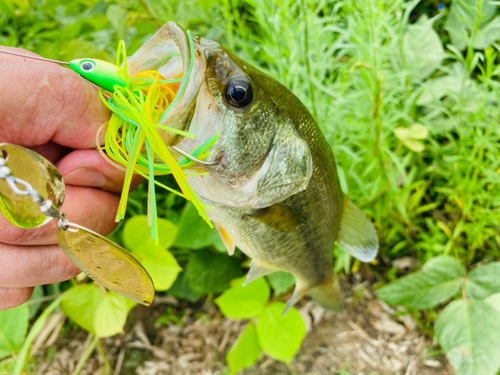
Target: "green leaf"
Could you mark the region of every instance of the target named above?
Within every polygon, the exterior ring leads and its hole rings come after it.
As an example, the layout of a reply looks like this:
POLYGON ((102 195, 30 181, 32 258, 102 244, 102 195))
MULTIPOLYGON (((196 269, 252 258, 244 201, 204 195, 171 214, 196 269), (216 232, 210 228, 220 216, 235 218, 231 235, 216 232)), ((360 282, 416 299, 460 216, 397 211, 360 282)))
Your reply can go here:
POLYGON ((427 138, 429 134, 429 129, 425 126, 417 123, 413 123, 408 130, 408 138, 422 140, 427 138))
POLYGON ((111 60, 109 54, 103 51, 91 43, 87 41, 79 40, 73 40, 67 45, 66 50, 64 57, 66 61, 70 61, 75 59, 84 58, 91 58, 100 59, 106 61, 111 60))
POLYGON ((123 328, 126 322, 128 311, 127 303, 125 298, 112 292, 109 292, 100 303, 96 311, 93 324, 95 333, 98 336, 102 338, 113 336, 119 333, 123 333, 123 328))
POLYGON ((270 289, 264 278, 260 278, 243 287, 242 285, 245 279, 245 276, 237 281, 234 285, 215 300, 215 302, 219 307, 222 313, 226 316, 237 319, 247 318, 251 318, 257 315, 264 307, 270 296, 270 289))
POLYGON ((226 252, 226 249, 216 229, 214 228, 210 228, 204 220, 200 216, 195 207, 191 203, 187 203, 181 216, 179 227, 179 232, 174 244, 174 246, 192 249, 200 249, 208 246, 213 245, 221 252, 226 252))
POLYGON ((100 304, 105 297, 102 289, 96 284, 87 284, 83 285, 77 285, 65 292, 60 305, 64 313, 84 329, 92 333, 95 333, 94 326, 94 320, 100 304))
POLYGON ((486 298, 485 301, 488 304, 493 307, 500 313, 500 293, 496 293, 486 298))
POLYGON ((426 139, 429 133, 428 128, 420 124, 416 123, 407 128, 397 127, 393 131, 397 138, 407 147, 413 151, 418 152, 422 152, 425 148, 423 144, 417 140, 426 139))
POLYGON ((211 11, 213 7, 217 6, 218 2, 217 0, 204 0, 198 3, 198 5, 206 12, 210 12, 210 9, 211 11))
POLYGON ((9 1, 11 0, 0 0, 0 12, 8 16, 9 17, 14 18, 15 16, 15 10, 13 4, 9 1))
POLYGON ((235 374, 242 369, 253 365, 258 359, 262 351, 262 349, 258 341, 256 330, 252 322, 249 322, 226 356, 226 360, 230 368, 231 374, 235 374))
POLYGON ((127 309, 129 311, 131 310, 138 305, 138 303, 127 298, 125 298, 127 309))
POLYGON ((334 248, 334 257, 335 261, 334 270, 335 272, 340 273, 342 270, 345 274, 349 275, 351 271, 351 265, 353 257, 339 246, 336 244, 334 248))
POLYGON ((280 302, 276 302, 271 304, 259 313, 257 321, 257 332, 260 344, 264 351, 270 356, 276 359, 289 363, 299 349, 306 334, 306 327, 302 318, 297 309, 293 308, 283 316, 282 314, 285 308, 285 304, 280 302))
POLYGON ((132 253, 146 269, 152 278, 154 285, 156 291, 166 291, 171 287, 177 278, 178 274, 183 270, 179 266, 174 256, 162 246, 156 246, 149 243, 145 243, 132 251, 132 253))
MULTIPOLYGON (((135 251, 137 248, 145 246, 147 244, 151 246, 157 246, 155 242, 151 237, 151 228, 148 224, 148 217, 145 215, 138 215, 127 220, 123 229, 123 238, 124 246, 131 251, 135 251)), ((159 246, 169 248, 174 242, 178 232, 178 227, 170 221, 165 219, 160 218, 158 219, 159 239, 159 246)))
POLYGON ((26 335, 29 321, 29 307, 24 303, 23 305, 10 309, 0 311, 0 358, 1 358, 17 354, 22 345, 26 335))
POLYGON ((222 253, 213 253, 207 250, 201 250, 194 253, 191 258, 186 267, 186 277, 191 288, 196 292, 200 294, 219 293, 224 291, 229 288, 231 280, 239 277, 243 274, 240 263, 234 258, 222 253))
POLYGON ((447 355, 448 359, 455 369, 457 375, 496 374, 500 367, 500 357, 498 353, 500 345, 500 313, 492 307, 483 301, 477 300, 466 301, 458 300, 449 304, 442 312, 435 326, 436 337, 447 355))
POLYGON ((481 266, 472 270, 469 274, 466 283, 466 293, 468 297, 475 299, 483 299, 494 293, 500 293, 500 262, 495 262, 482 266, 481 266))
POLYGON ((154 284, 156 291, 164 291, 170 288, 175 281, 181 269, 173 255, 166 249, 172 245, 178 233, 178 227, 173 223, 165 219, 158 219, 159 235, 159 245, 156 245, 155 240, 151 239, 151 229, 148 224, 148 217, 145 215, 139 215, 133 217, 127 221, 123 229, 123 241, 126 247, 132 250, 132 254, 137 258, 146 269, 153 279, 154 284))
POLYGON ((422 85, 422 90, 420 95, 417 100, 417 104, 421 106, 425 106, 436 102, 446 96, 456 96, 460 94, 460 88, 462 84, 461 79, 456 76, 447 75, 447 76, 437 78, 428 80, 422 85))
POLYGON ((431 259, 423 266, 422 270, 396 280, 385 286, 377 291, 377 295, 383 300, 392 305, 402 305, 411 308, 419 308, 421 309, 430 308, 444 302, 455 295, 459 291, 461 283, 461 279, 465 274, 463 267, 456 259, 446 255, 442 255, 431 259))
MULTIPOLYGON (((43 297, 44 295, 44 291, 42 286, 36 286, 34 289, 33 293, 29 300, 30 301, 37 300, 43 297)), ((31 304, 29 306, 29 319, 31 320, 38 312, 41 307, 42 303, 40 301, 39 303, 31 304)))
POLYGON ((116 4, 113 4, 108 7, 106 11, 106 15, 114 29, 117 31, 118 38, 122 40, 125 36, 125 33, 127 28, 127 24, 126 24, 128 13, 126 9, 121 6, 116 4))
POLYGON ((129 309, 134 305, 127 303, 127 299, 112 292, 105 292, 101 287, 93 283, 91 284, 78 285, 65 292, 61 301, 61 308, 65 314, 86 330, 100 337, 108 337, 122 332, 129 309))
POLYGON ((278 271, 271 274, 267 276, 274 291, 277 297, 287 292, 295 283, 295 277, 290 273, 282 271, 278 271))
POLYGON ((490 22, 480 29, 477 34, 474 45, 474 48, 479 49, 485 49, 492 45, 500 36, 500 16, 497 16, 490 22))
POLYGON ((441 64, 445 56, 444 48, 438 35, 432 26, 434 21, 428 20, 427 16, 422 15, 416 23, 409 25, 404 36, 404 45, 406 64, 410 72, 410 78, 414 81, 425 79, 433 73, 441 64))
POLYGON ((168 294, 177 298, 184 299, 191 301, 196 301, 202 296, 199 294, 190 287, 188 279, 186 277, 186 271, 182 271, 172 286, 168 291, 168 294))
POLYGON ((411 150, 415 152, 423 152, 425 149, 425 147, 423 143, 417 140, 411 139, 407 139, 401 143, 403 143, 403 144, 411 150))
MULTIPOLYGON (((445 24, 445 28, 448 32, 452 40, 452 44, 461 50, 465 49, 470 41, 471 36, 475 26, 477 4, 476 0, 456 0, 452 2, 450 11, 445 24)), ((490 19, 494 16, 496 8, 492 1, 484 0, 482 6, 478 32, 476 36, 474 47, 478 49, 486 48, 485 39, 487 36, 484 30, 488 30, 487 24, 490 19)), ((490 31, 493 42, 499 34, 490 31)))
POLYGON ((17 358, 15 357, 9 357, 3 360, 0 360, 0 374, 4 375, 5 374, 13 374, 15 370, 15 365, 17 358))

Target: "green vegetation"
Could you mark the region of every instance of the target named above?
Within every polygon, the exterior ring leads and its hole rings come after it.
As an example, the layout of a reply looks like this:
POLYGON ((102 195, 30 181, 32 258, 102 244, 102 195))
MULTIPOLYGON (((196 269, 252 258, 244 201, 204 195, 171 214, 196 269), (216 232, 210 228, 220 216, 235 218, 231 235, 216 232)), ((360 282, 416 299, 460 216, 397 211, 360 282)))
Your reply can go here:
MULTIPOLYGON (((198 35, 217 40, 291 89, 305 103, 320 125, 335 154, 343 191, 373 219, 379 234, 381 249, 378 265, 361 265, 336 247, 337 269, 349 272, 365 266, 378 276, 380 298, 392 304, 405 306, 429 335, 434 335, 458 374, 494 374, 499 370, 500 288, 500 239, 499 231, 500 209, 500 109, 499 60, 500 14, 498 2, 483 0, 455 0, 443 2, 443 12, 437 1, 369 0, 144 0, 140 1, 54 0, 0 0, 0 44, 25 47, 46 57, 67 60, 89 56, 113 61, 118 39, 125 39, 129 53, 133 53, 157 28, 170 19, 198 35), (391 261, 404 256, 416 257, 424 266, 421 270, 401 279, 391 261)), ((304 335, 300 328, 286 330, 289 322, 281 320, 277 295, 287 292, 294 281, 284 272, 269 278, 273 291, 270 302, 259 293, 270 290, 266 280, 256 281, 243 290, 235 280, 245 274, 246 258, 240 253, 228 258, 216 232, 206 227, 192 206, 171 194, 158 190, 158 213, 170 235, 157 244, 142 245, 149 230, 127 230, 127 223, 120 225, 111 238, 129 247, 151 273, 159 291, 191 301, 224 292, 214 300, 225 315, 250 321, 226 358, 232 372, 252 364, 262 351, 287 363, 293 357, 304 335), (262 327, 272 321, 277 324, 265 328, 275 336, 264 336, 262 327), (275 338, 287 342, 276 351, 275 338)), ((33 304, 0 314, 0 358, 0 372, 16 369, 19 374, 26 362, 30 371, 35 367, 28 355, 29 346, 51 310, 57 307, 62 293, 61 308, 90 334, 85 355, 98 344, 98 338, 115 334, 123 328, 105 322, 123 323, 132 305, 84 280, 38 288, 33 304), (44 295, 56 299, 49 307, 35 303, 44 295), (37 319, 25 340, 28 318, 37 319)), ((148 192, 144 186, 133 192, 126 216, 134 226, 144 227, 148 192)), ((294 310, 283 319, 301 319, 294 310)))
POLYGON ((243 287, 244 277, 233 281, 231 287, 215 300, 222 313, 226 316, 237 319, 250 319, 245 329, 231 349, 226 358, 232 374, 236 373, 242 368, 250 366, 256 362, 262 351, 274 358, 289 363, 299 349, 306 332, 306 327, 302 318, 296 309, 290 310, 286 315, 282 315, 286 304, 279 302, 268 303, 271 291, 265 279, 261 278, 254 281, 243 287))

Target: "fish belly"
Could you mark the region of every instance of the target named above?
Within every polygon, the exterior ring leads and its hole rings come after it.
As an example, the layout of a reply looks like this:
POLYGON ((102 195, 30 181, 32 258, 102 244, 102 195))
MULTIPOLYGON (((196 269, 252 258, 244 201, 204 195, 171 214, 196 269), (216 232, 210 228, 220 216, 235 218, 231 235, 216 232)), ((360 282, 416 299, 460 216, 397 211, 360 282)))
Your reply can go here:
POLYGON ((299 193, 285 200, 281 204, 305 213, 306 221, 298 228, 292 231, 282 231, 274 229, 262 222, 251 217, 259 211, 250 209, 238 209, 207 202, 214 210, 207 210, 207 216, 226 231, 240 250, 253 259, 264 265, 292 273, 302 284, 308 288, 323 284, 332 278, 333 248, 336 233, 332 222, 334 208, 319 199, 312 200, 308 199, 308 189, 304 192, 299 193))

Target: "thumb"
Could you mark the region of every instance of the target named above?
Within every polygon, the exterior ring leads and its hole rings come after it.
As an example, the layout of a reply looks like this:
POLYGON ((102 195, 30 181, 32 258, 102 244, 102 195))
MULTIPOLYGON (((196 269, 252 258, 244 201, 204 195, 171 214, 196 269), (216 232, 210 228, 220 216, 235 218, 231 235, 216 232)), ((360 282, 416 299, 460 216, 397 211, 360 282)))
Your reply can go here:
POLYGON ((93 148, 96 144, 96 135, 99 127, 109 119, 110 113, 101 101, 97 90, 87 81, 71 70, 52 63, 41 62, 33 63, 22 57, 0 56, 0 69, 3 73, 0 77, 0 89, 3 94, 0 97, 0 142, 8 142, 22 145, 28 147, 43 145, 51 140, 61 145, 72 148, 93 148))

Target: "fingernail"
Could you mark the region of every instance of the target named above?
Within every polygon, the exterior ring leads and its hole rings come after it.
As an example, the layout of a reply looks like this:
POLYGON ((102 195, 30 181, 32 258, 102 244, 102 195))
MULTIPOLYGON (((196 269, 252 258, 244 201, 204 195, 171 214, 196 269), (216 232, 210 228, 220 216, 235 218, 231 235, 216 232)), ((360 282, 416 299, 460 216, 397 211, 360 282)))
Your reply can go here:
POLYGON ((79 169, 64 175, 64 180, 66 184, 78 186, 91 187, 101 188, 105 186, 106 182, 106 177, 101 173, 95 170, 87 169, 79 169))

